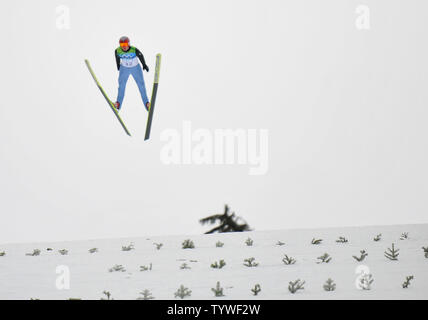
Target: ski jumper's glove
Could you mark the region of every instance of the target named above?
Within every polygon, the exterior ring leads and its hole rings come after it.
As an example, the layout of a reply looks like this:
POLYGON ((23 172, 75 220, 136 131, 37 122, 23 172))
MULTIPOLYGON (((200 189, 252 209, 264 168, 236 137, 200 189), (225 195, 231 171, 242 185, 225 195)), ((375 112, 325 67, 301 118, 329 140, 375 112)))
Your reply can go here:
POLYGON ((146 63, 143 55, 140 50, 139 51, 136 47, 135 50, 136 48, 136 54, 140 61, 143 67, 143 71, 144 70, 146 71, 149 72, 149 68, 146 63))

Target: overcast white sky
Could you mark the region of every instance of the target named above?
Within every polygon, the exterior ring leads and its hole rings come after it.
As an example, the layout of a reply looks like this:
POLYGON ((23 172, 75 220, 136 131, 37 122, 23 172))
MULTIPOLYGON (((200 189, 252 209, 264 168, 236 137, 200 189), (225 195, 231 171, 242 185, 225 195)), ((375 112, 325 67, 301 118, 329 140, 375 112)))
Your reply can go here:
POLYGON ((256 230, 315 227, 428 222, 427 84, 428 18, 426 1, 380 0, 363 2, 350 0, 178 1, 25 1, 4 2, 0 11, 1 61, 0 138, 0 243, 194 233, 201 233, 209 228, 200 226, 197 220, 212 213, 221 212, 226 202, 256 230), (159 158, 165 143, 159 137, 167 128, 181 131, 184 121, 191 121, 193 129, 267 129, 269 133, 269 170, 265 176, 251 176, 246 165, 164 165, 159 158), (88 58, 108 95, 114 100, 117 93, 117 73, 113 52, 121 35, 129 35, 132 44, 142 51, 151 70, 144 74, 150 96, 156 52, 162 53, 163 60, 151 141, 143 142, 146 114, 134 81, 129 81, 121 114, 134 137, 125 135, 96 87, 84 64, 88 58), (370 30, 357 30, 355 9, 360 3, 370 7, 370 30), (63 4, 70 8, 70 30, 58 30, 56 7, 63 4))

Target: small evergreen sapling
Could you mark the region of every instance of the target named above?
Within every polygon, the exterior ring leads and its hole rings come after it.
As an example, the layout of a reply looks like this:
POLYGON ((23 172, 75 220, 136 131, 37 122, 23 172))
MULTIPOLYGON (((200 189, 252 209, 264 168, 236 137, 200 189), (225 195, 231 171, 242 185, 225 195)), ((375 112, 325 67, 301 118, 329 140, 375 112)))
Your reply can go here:
POLYGON ((330 277, 323 286, 324 290, 327 291, 334 291, 336 289, 336 285, 332 279, 330 277))
POLYGON ((217 281, 216 288, 211 288, 211 289, 214 293, 215 297, 220 297, 224 296, 223 292, 223 288, 220 285, 220 283, 221 282, 217 281))
POLYGON ((26 253, 27 256, 39 256, 41 251, 39 249, 35 249, 34 248, 33 253, 26 253))
POLYGON ((92 254, 98 252, 98 248, 92 248, 87 251, 92 254))
POLYGON ((182 249, 191 249, 195 248, 193 241, 189 239, 187 239, 183 241, 182 245, 182 249))
POLYGON ((332 257, 330 257, 328 253, 324 253, 323 255, 317 258, 318 259, 321 261, 317 262, 318 264, 321 263, 329 263, 331 261, 332 257))
POLYGON ((68 250, 64 249, 62 249, 58 251, 61 255, 67 255, 68 254, 68 250))
POLYGON ((253 257, 249 258, 244 260, 244 265, 248 267, 256 267, 260 264, 256 262, 255 263, 255 258, 253 257))
POLYGON ((398 260, 399 252, 398 254, 399 249, 395 249, 394 244, 393 242, 392 244, 392 248, 387 248, 388 252, 386 250, 384 253, 385 257, 386 257, 391 260, 396 261, 398 260))
POLYGON ((313 238, 311 242, 311 244, 316 245, 322 244, 320 243, 324 240, 320 239, 317 239, 313 238))
POLYGON ((291 265, 296 263, 296 260, 294 258, 287 256, 289 255, 284 254, 284 258, 282 260, 285 265, 291 265))
POLYGON ((404 232, 404 234, 403 232, 400 238, 400 240, 405 240, 409 238, 408 235, 409 233, 408 232, 404 232))
POLYGON ((368 255, 365 250, 360 250, 360 257, 354 256, 352 257, 359 262, 362 262, 368 255))
POLYGON ((174 295, 176 298, 178 297, 182 299, 184 299, 186 297, 190 297, 192 291, 182 285, 181 285, 179 289, 174 293, 174 295))
POLYGON ((251 238, 247 238, 245 242, 246 245, 248 246, 252 246, 253 244, 253 240, 251 238))
POLYGON ((6 254, 6 253, 7 252, 4 251, 0 252, 0 257, 3 256, 7 255, 6 254))
POLYGON ((152 295, 152 293, 147 289, 146 289, 141 292, 140 293, 141 297, 138 297, 137 300, 148 300, 155 299, 152 295))
POLYGON ((109 272, 126 272, 126 269, 121 265, 116 265, 118 264, 114 265, 111 269, 110 267, 109 272))
POLYGON ((289 282, 288 290, 293 294, 297 292, 298 290, 302 290, 304 289, 303 285, 305 284, 305 281, 300 281, 302 280, 298 279, 297 280, 289 282))
POLYGON ((185 269, 191 269, 190 265, 189 267, 187 263, 183 263, 180 267, 180 269, 184 270, 185 269))
POLYGON ((281 246, 285 245, 285 243, 281 241, 278 241, 276 244, 276 245, 281 246))
POLYGON ((376 242, 377 242, 381 240, 382 234, 377 234, 379 235, 377 235, 372 239, 376 242))
POLYGON ((163 245, 162 243, 153 243, 156 247, 157 250, 160 250, 163 245))
POLYGON ((341 236, 342 237, 340 237, 335 241, 338 243, 347 243, 348 241, 346 238, 341 236))
POLYGON ((134 250, 134 246, 132 243, 127 246, 122 246, 122 251, 129 251, 134 250))
POLYGON ((251 292, 252 290, 254 297, 255 295, 256 297, 261 290, 261 288, 259 284, 256 284, 254 288, 251 289, 251 292))
POLYGON ((371 288, 371 286, 374 280, 371 273, 362 273, 360 277, 358 279, 358 287, 363 290, 370 290, 371 288))
POLYGON ((150 263, 149 266, 144 266, 146 265, 140 266, 140 270, 141 272, 143 271, 152 270, 152 263, 150 263))
POLYGON ((107 298, 102 298, 99 300, 113 300, 115 299, 111 298, 111 293, 108 291, 103 291, 103 293, 106 297, 107 298))
POLYGON ((422 250, 423 248, 425 258, 428 258, 428 247, 422 247, 422 250))
POLYGON ((405 281, 402 285, 403 288, 408 288, 410 284, 410 281, 414 279, 414 277, 412 274, 411 276, 407 276, 405 281))
POLYGON ((226 265, 225 261, 224 260, 220 260, 218 264, 217 261, 211 264, 211 268, 215 268, 220 269, 226 265))
POLYGON ((219 248, 224 246, 224 243, 220 241, 217 241, 216 243, 216 247, 219 248))

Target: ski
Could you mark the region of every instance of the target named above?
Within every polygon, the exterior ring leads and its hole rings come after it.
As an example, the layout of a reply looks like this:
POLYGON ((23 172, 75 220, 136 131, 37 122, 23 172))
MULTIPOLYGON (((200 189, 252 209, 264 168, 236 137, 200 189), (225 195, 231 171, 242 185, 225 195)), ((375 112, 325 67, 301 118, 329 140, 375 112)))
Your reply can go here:
POLYGON ((157 92, 158 85, 159 81, 159 77, 161 58, 161 54, 157 54, 156 57, 156 64, 155 71, 154 80, 150 105, 146 127, 145 138, 144 140, 148 140, 150 137, 151 127, 153 116, 154 111, 157 92))
POLYGON ((101 86, 94 73, 92 69, 88 60, 86 59, 85 58, 85 62, 88 69, 101 92, 104 97, 108 103, 113 112, 128 136, 132 136, 131 135, 126 127, 117 110, 114 105, 111 101, 106 94, 104 90, 101 86))

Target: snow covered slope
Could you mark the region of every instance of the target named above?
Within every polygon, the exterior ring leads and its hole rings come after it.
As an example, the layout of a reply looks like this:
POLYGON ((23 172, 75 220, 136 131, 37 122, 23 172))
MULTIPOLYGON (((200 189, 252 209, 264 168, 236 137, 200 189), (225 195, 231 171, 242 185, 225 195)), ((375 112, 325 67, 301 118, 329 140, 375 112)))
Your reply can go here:
POLYGON ((106 298, 102 291, 110 291, 112 299, 137 299, 144 289, 149 289, 154 299, 176 299, 174 294, 182 284, 191 290, 191 296, 185 299, 428 299, 428 261, 422 247, 428 247, 428 224, 418 225, 356 227, 253 232, 206 235, 173 236, 52 243, 10 244, 0 245, 0 254, 4 251, 5 255, 0 257, 0 299, 67 299, 71 298, 92 299, 106 298), (356 281, 361 278, 360 271, 371 274, 374 280, 370 290, 357 289, 356 281), (384 251, 393 244, 399 249, 398 261, 391 261, 384 256, 384 251), (305 281, 304 289, 292 294, 288 289, 289 282, 298 279, 305 281), (326 292, 322 286, 329 277, 336 283, 336 291, 326 292), (223 289, 224 297, 215 297, 211 288, 215 288, 218 280, 223 289), (182 242, 187 239, 193 240, 195 249, 182 249, 182 242), (352 256, 360 256, 360 250, 365 250, 369 255, 361 262, 357 262, 352 256), (244 266, 244 260, 253 257, 259 265, 255 267, 244 266), (411 275, 415 276, 407 290, 402 287, 405 277, 411 275), (227 263, 222 269, 211 268, 211 264, 222 259, 227 263), (283 262, 284 253, 298 261, 288 266, 283 262), (325 252, 333 258, 327 263, 317 263, 325 252), (127 271, 109 272, 114 265, 122 265, 127 271), (255 297, 251 291, 257 283, 262 291, 255 297), (123 252, 122 247, 133 243, 135 249, 123 252), (40 256, 27 256, 35 249, 40 249, 40 256), (310 244, 313 238, 322 240, 321 245, 310 244), (69 289, 61 289, 68 283, 66 270, 69 270, 69 289), (335 242, 341 236, 347 239, 347 243, 335 242), (60 249, 68 249, 68 255, 59 254, 60 249), (246 245, 247 238, 253 239, 253 246, 246 245), (382 234, 380 241, 372 240, 377 234, 382 234), (224 242, 223 247, 215 247, 218 241, 224 242), (98 248, 98 252, 92 253, 87 251, 92 248, 98 248), (147 266, 150 270, 140 271, 140 266, 147 266), (400 239, 403 233, 408 233, 407 239, 400 239), (190 269, 180 269, 184 262, 190 269), (158 250, 154 243, 163 244, 158 250))

